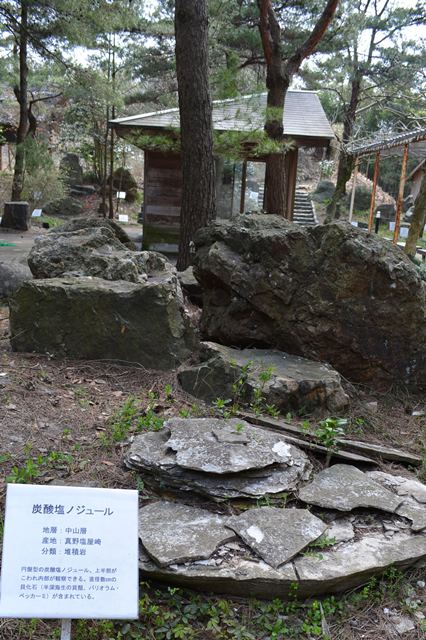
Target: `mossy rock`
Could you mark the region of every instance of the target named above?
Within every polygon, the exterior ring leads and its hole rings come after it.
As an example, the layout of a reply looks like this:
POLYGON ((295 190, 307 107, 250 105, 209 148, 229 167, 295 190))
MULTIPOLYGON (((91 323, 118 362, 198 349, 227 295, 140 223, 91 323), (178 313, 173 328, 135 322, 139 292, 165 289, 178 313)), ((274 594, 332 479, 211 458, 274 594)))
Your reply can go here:
POLYGON ((113 176, 113 186, 115 191, 122 191, 126 193, 125 201, 129 203, 133 203, 136 201, 138 192, 137 182, 129 170, 123 167, 119 167, 114 171, 113 176))

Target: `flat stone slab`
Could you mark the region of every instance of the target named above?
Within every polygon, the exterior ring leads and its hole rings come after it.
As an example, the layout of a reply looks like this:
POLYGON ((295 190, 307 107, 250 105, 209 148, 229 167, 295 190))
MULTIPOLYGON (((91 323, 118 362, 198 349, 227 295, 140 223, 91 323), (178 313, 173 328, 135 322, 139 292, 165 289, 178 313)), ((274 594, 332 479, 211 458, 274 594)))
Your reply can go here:
POLYGON ((159 567, 148 557, 142 553, 140 557, 140 573, 145 577, 201 591, 211 591, 224 594, 270 599, 275 598, 286 598, 297 583, 299 597, 306 597, 348 590, 363 584, 370 578, 381 573, 391 567, 406 568, 426 559, 426 535, 420 534, 412 535, 406 532, 397 533, 390 541, 384 534, 367 532, 361 540, 341 544, 328 550, 323 550, 314 557, 300 556, 276 569, 261 560, 236 553, 221 557, 218 553, 228 545, 221 547, 215 555, 207 561, 173 565, 166 568, 159 567))
POLYGON ((257 428, 242 420, 236 419, 225 420, 210 418, 191 419, 177 418, 172 418, 165 423, 165 427, 170 430, 171 436, 167 443, 169 448, 176 452, 176 464, 184 468, 200 471, 211 474, 235 474, 249 470, 263 468, 277 463, 292 464, 291 445, 287 443, 284 438, 257 428))
POLYGON ((319 472, 311 483, 299 490, 299 498, 306 503, 326 508, 347 511, 362 507, 367 508, 373 508, 394 513, 401 504, 403 500, 380 485, 354 466, 339 464, 319 472))
POLYGON ((160 490, 168 489, 182 493, 194 492, 218 501, 237 498, 260 498, 266 495, 272 495, 295 490, 304 481, 309 479, 312 467, 306 453, 290 444, 291 463, 277 464, 264 468, 233 474, 222 474, 214 475, 181 467, 177 464, 176 455, 168 445, 171 430, 164 428, 157 432, 149 432, 136 436, 124 461, 126 466, 139 472, 148 483, 160 490))
POLYGON ((378 471, 368 472, 368 476, 379 483, 397 494, 401 499, 401 503, 396 512, 399 516, 402 516, 412 521, 411 527, 413 531, 420 531, 426 528, 426 485, 413 478, 408 478, 401 476, 396 476, 378 471))
POLYGON ((202 346, 201 354, 202 362, 197 366, 181 368, 178 377, 181 385, 189 393, 208 402, 213 402, 217 397, 230 398, 234 395, 233 384, 244 375, 245 382, 241 389, 242 399, 249 403, 253 401, 255 390, 261 388, 265 403, 274 405, 283 412, 302 409, 312 411, 320 409, 335 411, 343 409, 348 403, 348 397, 342 388, 340 375, 327 364, 292 355, 272 349, 237 349, 206 341, 202 346))
POLYGON ((142 544, 147 553, 160 566, 167 566, 174 563, 180 563, 202 559, 209 558, 219 545, 235 537, 233 533, 223 525, 225 519, 206 510, 172 502, 156 502, 139 509, 139 536, 142 544))
POLYGON ((226 524, 242 538, 247 545, 272 567, 277 568, 287 562, 324 533, 327 528, 326 524, 305 509, 284 509, 269 507, 264 507, 256 509, 250 509, 241 515, 228 518, 226 524))

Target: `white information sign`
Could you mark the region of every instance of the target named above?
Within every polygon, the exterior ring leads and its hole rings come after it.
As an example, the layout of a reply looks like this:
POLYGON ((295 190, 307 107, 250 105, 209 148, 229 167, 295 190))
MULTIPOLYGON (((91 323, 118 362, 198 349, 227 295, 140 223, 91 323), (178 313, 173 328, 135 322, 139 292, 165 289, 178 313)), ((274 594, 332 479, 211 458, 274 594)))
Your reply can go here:
POLYGON ((126 214, 119 214, 118 216, 118 220, 121 222, 128 222, 129 220, 128 215, 126 214))
POLYGON ((130 490, 9 484, 7 490, 0 595, 0 616, 23 618, 80 618, 135 619, 138 615, 138 492, 130 490))
POLYGON ((408 238, 409 230, 409 228, 407 227, 401 227, 400 230, 400 237, 407 238, 408 238))
POLYGON ((117 194, 117 199, 125 199, 126 197, 126 192, 120 191, 118 191, 117 194))
POLYGON ((34 209, 31 217, 41 217, 42 215, 42 209, 34 209))

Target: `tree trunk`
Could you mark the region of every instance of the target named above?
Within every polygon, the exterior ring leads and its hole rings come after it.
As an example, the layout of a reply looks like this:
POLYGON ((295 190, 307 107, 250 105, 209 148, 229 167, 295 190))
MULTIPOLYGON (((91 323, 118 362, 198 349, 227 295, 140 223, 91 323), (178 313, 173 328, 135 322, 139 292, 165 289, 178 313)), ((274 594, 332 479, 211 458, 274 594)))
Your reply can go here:
MULTIPOLYGON (((281 28, 273 7, 271 0, 257 0, 259 11, 259 28, 267 70, 267 76, 266 83, 268 91, 265 130, 269 138, 283 143, 283 120, 285 97, 293 76, 299 69, 303 61, 313 53, 328 27, 334 15, 339 0, 328 0, 314 27, 305 42, 287 60, 282 57, 281 28)), ((265 178, 266 206, 266 212, 290 218, 292 212, 287 210, 287 183, 285 153, 278 153, 267 158, 265 178)))
POLYGON ((12 201, 17 201, 21 200, 24 181, 25 163, 25 152, 24 143, 27 135, 29 123, 28 114, 28 72, 27 59, 28 37, 28 7, 27 0, 21 0, 21 18, 19 30, 19 86, 14 87, 14 92, 19 104, 19 122, 17 132, 15 162, 14 173, 12 187, 12 201))
POLYGON ((208 27, 207 0, 175 0, 176 67, 178 83, 183 183, 180 222, 180 238, 177 268, 184 271, 190 263, 190 244, 197 229, 207 224, 209 220, 215 217, 215 171, 213 155, 212 106, 208 83, 208 27))
POLYGON ((352 137, 356 116, 356 112, 359 101, 361 86, 361 76, 357 71, 353 78, 351 86, 351 96, 345 112, 343 133, 342 140, 342 146, 339 157, 336 187, 331 203, 327 206, 327 215, 326 222, 330 222, 341 217, 345 205, 344 200, 346 193, 346 182, 350 179, 353 168, 354 160, 353 156, 346 152, 345 147, 352 137))
POLYGON ((409 230, 409 234, 405 246, 404 250, 407 255, 414 257, 416 253, 416 248, 417 242, 423 231, 426 221, 426 169, 424 169, 420 190, 415 201, 413 214, 409 230))

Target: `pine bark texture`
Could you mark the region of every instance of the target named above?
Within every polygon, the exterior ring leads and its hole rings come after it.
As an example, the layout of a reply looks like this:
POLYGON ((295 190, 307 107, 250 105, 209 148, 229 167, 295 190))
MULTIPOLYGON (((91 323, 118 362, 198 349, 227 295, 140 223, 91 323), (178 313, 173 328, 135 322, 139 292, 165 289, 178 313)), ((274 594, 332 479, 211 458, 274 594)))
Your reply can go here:
POLYGON ((24 144, 28 131, 29 126, 28 83, 28 67, 27 63, 28 47, 28 7, 27 0, 22 0, 19 33, 19 85, 14 87, 14 92, 19 104, 19 122, 17 132, 15 162, 14 173, 12 187, 12 201, 21 201, 24 180, 25 164, 25 153, 24 144))
POLYGON ((180 237, 177 267, 181 271, 187 268, 190 262, 190 244, 196 230, 204 226, 215 217, 215 171, 213 155, 212 106, 208 82, 208 25, 207 0, 175 0, 176 65, 179 100, 183 187, 180 220, 180 237))
MULTIPOLYGON (((283 57, 281 38, 281 29, 272 4, 271 0, 257 0, 259 11, 259 28, 265 59, 267 71, 266 85, 268 90, 267 99, 267 110, 265 126, 265 131, 271 139, 283 142, 283 120, 285 97, 293 77, 298 71, 303 61, 314 52, 333 18, 339 0, 328 0, 312 31, 304 43, 288 58, 283 57)), ((289 218, 293 212, 287 210, 287 201, 285 164, 285 152, 280 154, 270 155, 266 161, 265 187, 266 195, 266 212, 289 218)))
POLYGON ((416 253, 417 242, 423 231, 426 221, 426 167, 423 171, 423 175, 420 190, 415 201, 413 215, 411 221, 408 238, 407 239, 404 250, 407 255, 414 257, 416 253))

